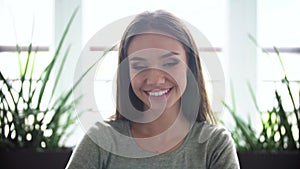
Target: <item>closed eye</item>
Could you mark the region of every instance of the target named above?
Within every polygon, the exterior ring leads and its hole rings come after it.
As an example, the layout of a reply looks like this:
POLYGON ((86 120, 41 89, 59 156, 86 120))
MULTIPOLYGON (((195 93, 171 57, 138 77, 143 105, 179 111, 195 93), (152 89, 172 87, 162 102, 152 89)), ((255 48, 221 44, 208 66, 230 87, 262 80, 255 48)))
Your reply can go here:
POLYGON ((142 70, 147 68, 147 65, 145 63, 141 62, 137 62, 133 63, 130 65, 131 69, 138 70, 142 70))
POLYGON ((148 68, 145 66, 132 66, 132 69, 138 70, 142 70, 148 68))
POLYGON ((171 60, 173 61, 170 61, 166 63, 163 64, 164 67, 172 67, 178 64, 180 62, 176 60, 171 60))

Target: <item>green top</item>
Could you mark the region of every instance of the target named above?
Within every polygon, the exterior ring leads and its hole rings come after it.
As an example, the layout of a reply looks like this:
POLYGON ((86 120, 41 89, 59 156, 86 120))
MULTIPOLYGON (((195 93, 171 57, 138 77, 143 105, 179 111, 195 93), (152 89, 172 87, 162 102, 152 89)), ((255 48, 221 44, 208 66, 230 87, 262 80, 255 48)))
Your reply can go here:
POLYGON ((239 165, 234 143, 228 131, 221 126, 208 124, 205 122, 197 122, 194 124, 180 147, 170 153, 164 154, 155 154, 143 151, 142 149, 137 146, 130 136, 130 131, 129 122, 124 120, 117 120, 106 125, 103 123, 97 123, 94 127, 89 130, 75 150, 67 166, 67 169, 100 169, 104 168, 111 169, 165 169, 176 168, 181 169, 185 168, 190 169, 200 168, 201 169, 238 169, 239 165))

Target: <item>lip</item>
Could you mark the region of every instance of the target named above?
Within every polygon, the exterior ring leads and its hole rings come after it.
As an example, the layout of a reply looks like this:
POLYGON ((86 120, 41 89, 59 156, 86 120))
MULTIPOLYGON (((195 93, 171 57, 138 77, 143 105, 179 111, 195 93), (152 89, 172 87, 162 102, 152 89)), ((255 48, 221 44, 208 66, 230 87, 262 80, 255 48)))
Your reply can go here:
POLYGON ((152 100, 157 100, 166 99, 170 94, 173 88, 174 87, 170 87, 170 88, 157 89, 147 90, 149 91, 144 91, 145 94, 152 100))

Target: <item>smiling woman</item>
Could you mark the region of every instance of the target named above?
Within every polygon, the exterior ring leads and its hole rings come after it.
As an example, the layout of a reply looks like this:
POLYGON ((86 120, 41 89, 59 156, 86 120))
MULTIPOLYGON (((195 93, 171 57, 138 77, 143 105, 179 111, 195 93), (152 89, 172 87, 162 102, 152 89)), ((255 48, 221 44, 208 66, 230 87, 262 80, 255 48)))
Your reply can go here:
POLYGON ((210 168, 239 168, 235 147, 229 133, 223 128, 214 124, 215 120, 208 101, 198 50, 193 39, 185 25, 177 17, 166 11, 159 10, 154 12, 144 12, 135 17, 124 32, 119 49, 117 79, 117 108, 114 117, 106 123, 97 123, 87 133, 75 150, 68 164, 67 169, 108 168, 210 168))
POLYGON ((179 108, 179 99, 186 87, 187 62, 185 51, 181 43, 174 39, 164 35, 154 34, 142 34, 144 35, 139 35, 134 38, 131 43, 128 50, 129 58, 129 65, 131 83, 134 93, 149 107, 151 107, 149 101, 155 100, 162 101, 167 100, 166 108, 175 107, 179 108))

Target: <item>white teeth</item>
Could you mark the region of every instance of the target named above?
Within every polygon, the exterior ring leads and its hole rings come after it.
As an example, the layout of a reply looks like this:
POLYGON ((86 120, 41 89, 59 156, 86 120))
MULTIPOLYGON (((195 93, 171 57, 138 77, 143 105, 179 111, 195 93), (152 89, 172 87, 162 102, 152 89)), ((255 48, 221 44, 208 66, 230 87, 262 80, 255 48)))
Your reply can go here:
POLYGON ((149 92, 147 93, 151 96, 161 96, 165 94, 170 90, 168 89, 166 90, 154 92, 149 92))

